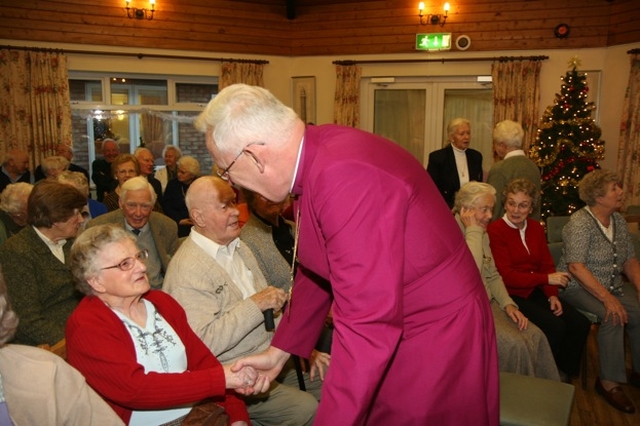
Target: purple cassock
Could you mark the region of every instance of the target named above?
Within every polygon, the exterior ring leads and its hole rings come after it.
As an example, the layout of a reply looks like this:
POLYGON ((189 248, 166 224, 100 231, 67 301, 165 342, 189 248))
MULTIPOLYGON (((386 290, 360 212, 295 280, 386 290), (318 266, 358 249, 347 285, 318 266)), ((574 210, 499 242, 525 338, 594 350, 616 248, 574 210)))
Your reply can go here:
POLYGON ((307 357, 313 349, 328 311, 332 308, 335 327, 330 364, 315 421, 315 425, 497 425, 499 421, 499 379, 495 333, 489 302, 476 265, 454 218, 431 179, 421 164, 402 148, 384 138, 351 128, 333 125, 307 126, 293 191, 299 197, 294 207, 300 210, 299 263, 289 313, 284 315, 271 344, 285 351, 307 357))

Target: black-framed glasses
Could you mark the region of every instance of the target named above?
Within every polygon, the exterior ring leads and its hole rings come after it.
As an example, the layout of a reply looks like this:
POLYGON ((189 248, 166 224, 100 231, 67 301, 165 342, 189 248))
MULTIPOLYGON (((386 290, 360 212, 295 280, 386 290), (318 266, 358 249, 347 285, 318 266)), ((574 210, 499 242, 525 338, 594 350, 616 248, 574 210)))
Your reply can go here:
POLYGON ((148 258, 148 250, 143 250, 130 257, 126 258, 117 264, 112 266, 101 268, 101 270, 112 269, 118 268, 122 271, 128 271, 132 269, 135 264, 136 259, 144 264, 148 258))

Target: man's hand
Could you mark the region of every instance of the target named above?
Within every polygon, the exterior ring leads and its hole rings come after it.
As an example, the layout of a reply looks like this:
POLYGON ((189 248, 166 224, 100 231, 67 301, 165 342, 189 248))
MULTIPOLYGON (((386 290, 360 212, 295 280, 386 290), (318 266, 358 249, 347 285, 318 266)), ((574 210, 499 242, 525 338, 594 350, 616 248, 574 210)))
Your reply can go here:
POLYGON ((330 354, 314 350, 309 360, 310 368, 310 380, 313 381, 317 373, 321 381, 324 381, 327 371, 329 367, 331 358, 330 354))
POLYGON ((287 294, 281 289, 271 286, 270 286, 265 289, 251 296, 250 297, 259 308, 263 312, 269 309, 274 309, 275 312, 280 311, 287 299, 287 294))
POLYGON ((267 350, 259 354, 249 356, 236 360, 231 366, 231 372, 238 372, 246 367, 251 367, 256 370, 260 376, 264 376, 272 382, 277 377, 290 355, 290 354, 282 350, 272 346, 270 346, 267 350))

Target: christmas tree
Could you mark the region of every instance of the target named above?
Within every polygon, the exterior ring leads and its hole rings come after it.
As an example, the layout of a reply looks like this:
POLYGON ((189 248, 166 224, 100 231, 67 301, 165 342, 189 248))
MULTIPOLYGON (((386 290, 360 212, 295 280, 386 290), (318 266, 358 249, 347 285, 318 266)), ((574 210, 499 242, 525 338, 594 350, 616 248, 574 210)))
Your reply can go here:
POLYGON ((597 160, 604 159, 604 141, 600 140, 601 130, 592 117, 592 112, 595 108, 594 102, 587 102, 588 90, 586 74, 576 71, 581 61, 575 56, 569 63, 569 70, 562 79, 561 92, 555 96, 554 104, 548 107, 543 115, 535 142, 530 149, 530 157, 541 169, 542 180, 541 215, 543 220, 550 216, 569 215, 585 205, 578 197, 578 184, 585 174, 599 167, 597 160))

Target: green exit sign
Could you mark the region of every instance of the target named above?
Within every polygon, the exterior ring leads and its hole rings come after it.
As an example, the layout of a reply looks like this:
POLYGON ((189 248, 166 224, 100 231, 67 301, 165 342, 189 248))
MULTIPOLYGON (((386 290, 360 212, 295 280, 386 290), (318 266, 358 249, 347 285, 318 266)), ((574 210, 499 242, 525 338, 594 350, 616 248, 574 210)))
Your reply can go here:
POLYGON ((432 51, 443 50, 451 50, 451 33, 430 33, 426 34, 416 34, 416 50, 428 50, 432 51))

